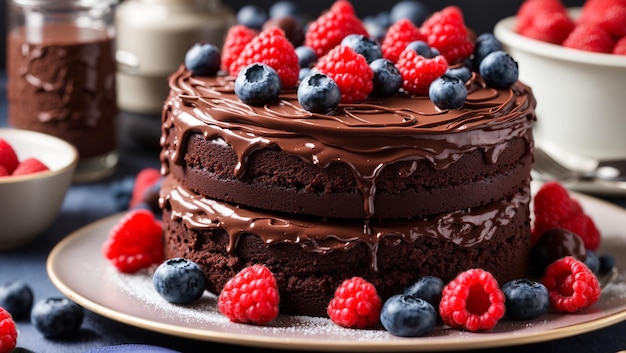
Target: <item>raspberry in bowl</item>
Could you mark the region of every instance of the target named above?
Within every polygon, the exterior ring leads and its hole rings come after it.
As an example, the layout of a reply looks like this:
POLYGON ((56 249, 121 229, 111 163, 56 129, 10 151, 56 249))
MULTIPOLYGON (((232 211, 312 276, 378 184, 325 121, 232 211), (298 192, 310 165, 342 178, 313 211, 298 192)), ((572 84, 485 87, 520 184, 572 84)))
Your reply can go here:
POLYGON ((39 235, 54 221, 60 210, 67 191, 71 183, 78 159, 78 152, 74 146, 58 138, 45 134, 32 131, 10 128, 0 128, 0 168, 5 172, 0 174, 0 193, 3 201, 0 205, 0 223, 3 227, 0 237, 0 250, 7 250, 24 245, 32 241, 39 235))

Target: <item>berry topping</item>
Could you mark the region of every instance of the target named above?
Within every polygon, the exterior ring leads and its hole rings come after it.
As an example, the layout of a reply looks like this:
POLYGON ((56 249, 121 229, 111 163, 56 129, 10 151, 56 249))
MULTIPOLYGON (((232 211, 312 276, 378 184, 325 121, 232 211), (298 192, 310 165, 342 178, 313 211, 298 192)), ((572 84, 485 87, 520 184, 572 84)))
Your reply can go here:
POLYGON ((169 302, 177 304, 189 304, 199 299, 203 294, 205 287, 205 279, 201 267, 196 263, 184 258, 173 258, 165 261, 158 266, 153 275, 153 285, 158 294, 169 302))
POLYGON ((195 43, 187 52, 184 59, 185 66, 195 75, 208 76, 212 76, 216 74, 220 68, 221 64, 221 58, 219 50, 217 47, 209 43, 195 43))
POLYGON ((548 290, 550 299, 550 306, 560 312, 578 312, 594 304, 599 298, 601 293, 601 289, 596 277, 587 266, 569 255, 556 261, 547 267, 542 282, 548 290))
POLYGON ((16 319, 26 318, 29 316, 33 303, 33 293, 31 288, 24 282, 20 280, 15 280, 0 286, 0 307, 5 309, 16 319))
POLYGON ((42 162, 38 159, 33 157, 28 157, 30 158, 26 158, 20 162, 13 172, 12 176, 26 175, 50 170, 49 167, 42 162))
POLYGON ((298 58, 298 62, 301 69, 306 68, 312 67, 317 60, 317 55, 314 50, 310 47, 303 45, 295 48, 295 52, 298 58))
POLYGON ((396 65, 403 78, 403 84, 402 88, 411 94, 428 96, 430 84, 437 78, 445 74, 448 67, 447 63, 444 57, 440 55, 430 59, 424 57, 416 53, 414 50, 406 49, 401 54, 396 65))
POLYGON ((16 347, 18 334, 17 330, 16 325, 11 315, 8 311, 1 307, 0 308, 0 353, 7 353, 12 352, 15 347, 16 347))
POLYGON ((218 298, 218 310, 233 322, 264 325, 276 318, 279 312, 279 303, 280 299, 276 280, 274 276, 268 268, 260 264, 256 264, 245 268, 239 272, 227 282, 218 298))
POLYGON ((261 106, 277 99, 282 88, 281 80, 277 72, 271 67, 265 64, 253 63, 241 70, 235 81, 235 92, 238 98, 243 102, 250 105, 261 106))
POLYGON ((614 43, 610 33, 604 28, 598 25, 585 23, 577 26, 562 43, 563 47, 599 53, 611 53, 613 49, 614 43))
POLYGON ((256 30, 260 30, 269 17, 267 13, 262 7, 252 4, 248 4, 250 5, 245 5, 238 10, 236 14, 236 19, 237 23, 256 30))
POLYGON ((549 296, 547 288, 543 284, 527 279, 517 279, 506 283, 502 288, 505 298, 505 305, 506 309, 505 314, 507 318, 515 320, 530 320, 538 317, 547 311, 549 307, 549 296))
POLYGON ((163 260, 162 225, 160 221, 156 219, 153 213, 144 209, 136 209, 128 212, 114 227, 110 232, 107 241, 103 244, 102 251, 105 256, 119 271, 127 273, 134 273, 142 268, 146 268, 153 264, 160 264, 163 260))
POLYGON ((370 95, 379 96, 389 96, 394 94, 402 87, 403 79, 399 71, 393 62, 384 58, 374 60, 370 64, 373 74, 373 89, 370 95))
POLYGON ((275 70, 278 74, 284 88, 290 88, 296 85, 300 68, 298 64, 298 57, 293 46, 285 36, 283 31, 276 27, 271 27, 262 32, 246 45, 236 60, 230 65, 229 70, 230 74, 236 77, 242 69, 252 64, 257 63, 265 64, 275 70))
POLYGON ((432 305, 433 307, 438 308, 441 300, 444 283, 440 278, 432 276, 422 276, 417 281, 408 287, 403 291, 403 294, 423 299, 432 305))
POLYGON ((420 30, 426 38, 426 42, 432 47, 437 48, 441 54, 445 57, 448 63, 452 64, 460 62, 470 57, 474 50, 474 43, 469 37, 461 9, 455 6, 447 6, 441 10, 432 14, 429 18, 425 20, 420 30))
POLYGON ((430 11, 428 7, 420 1, 408 0, 404 0, 397 3, 393 6, 389 12, 390 21, 394 23, 402 19, 407 19, 411 21, 415 26, 421 26, 425 20, 429 17, 430 11))
POLYGON ((437 55, 433 55, 433 48, 432 48, 425 42, 421 40, 415 40, 417 41, 413 41, 406 45, 405 49, 410 49, 415 51, 426 58, 432 58, 437 55))
POLYGON ((445 75, 455 77, 459 79, 464 82, 466 82, 470 80, 473 74, 472 73, 471 69, 466 66, 458 66, 456 67, 452 67, 447 69, 445 75))
POLYGON ((10 175, 16 169, 19 163, 18 157, 15 151, 11 145, 4 139, 0 138, 0 166, 5 168, 10 175))
POLYGON ((481 269, 471 269, 461 273, 444 287, 442 295, 442 299, 439 308, 440 314, 445 324, 453 328, 461 328, 470 331, 488 330, 493 328, 505 313, 505 299, 504 295, 498 286, 496 279, 488 272, 481 269))
POLYGON ((222 70, 228 71, 231 64, 237 59, 244 48, 259 32, 243 25, 236 25, 231 27, 230 27, 226 35, 222 49, 221 66, 222 70))
POLYGON ((39 301, 34 305, 31 314, 31 322, 36 328, 40 332, 47 338, 57 339, 70 337, 78 331, 83 321, 84 312, 82 307, 65 297, 50 297, 39 301))
POLYGON ((147 191, 161 179, 161 175, 159 170, 155 168, 145 168, 140 170, 135 177, 130 201, 128 207, 131 209, 137 207, 144 202, 144 197, 147 191))
POLYGON ((328 54, 320 58, 315 67, 317 71, 327 75, 335 81, 341 92, 341 103, 354 103, 364 101, 372 91, 373 87, 372 79, 373 75, 372 70, 363 56, 357 53, 349 47, 340 45, 331 50, 328 54))
POLYGON ((478 68, 483 59, 489 54, 496 51, 502 51, 503 49, 502 45, 493 33, 483 33, 476 38, 474 51, 473 62, 474 67, 478 68))
POLYGON ((356 15, 350 2, 346 0, 337 0, 328 11, 309 24, 308 30, 305 35, 305 39, 304 44, 314 49, 318 57, 326 55, 331 49, 340 44, 345 36, 352 34, 368 35, 367 31, 360 20, 356 15))
POLYGON ((463 107, 468 94, 467 88, 462 80, 453 76, 449 76, 445 75, 439 77, 432 82, 429 88, 429 98, 439 109, 458 109, 463 107))
POLYGON ((362 328, 373 327, 378 324, 381 311, 382 302, 378 295, 375 287, 370 283, 360 277, 353 277, 343 281, 336 289, 333 297, 328 305, 327 312, 331 320, 335 323, 340 326, 351 328, 362 328))
POLYGON ((437 314, 432 305, 423 299, 403 294, 398 294, 387 299, 382 307, 380 314, 380 321, 384 328, 392 335, 406 337, 418 337, 423 336, 433 330, 437 321, 437 314))
POLYGON ((300 84, 297 91, 298 102, 306 110, 315 113, 325 114, 334 110, 339 104, 341 97, 341 92, 335 81, 326 75, 319 73, 313 73, 304 78, 300 84))
POLYGON ((382 58, 382 51, 380 45, 376 42, 368 37, 364 35, 356 34, 350 34, 343 39, 340 45, 344 45, 349 47, 353 49, 356 53, 363 55, 368 63, 370 63, 377 59, 382 58))
POLYGON ((401 19, 390 26, 387 31, 382 43, 381 48, 383 53, 383 57, 395 63, 397 62, 401 54, 405 49, 409 43, 416 41, 426 41, 426 37, 420 32, 419 28, 407 19, 401 19))
POLYGON ((542 234, 532 247, 529 255, 530 261, 530 272, 535 275, 542 276, 547 266, 559 259, 566 256, 572 256, 581 261, 585 261, 586 257, 586 250, 582 239, 574 233, 566 229, 560 228, 552 228, 542 234))
POLYGON ((479 66, 479 72, 489 86, 496 88, 510 88, 518 79, 519 70, 518 69, 518 63, 507 53, 503 51, 495 51, 484 57, 479 66))

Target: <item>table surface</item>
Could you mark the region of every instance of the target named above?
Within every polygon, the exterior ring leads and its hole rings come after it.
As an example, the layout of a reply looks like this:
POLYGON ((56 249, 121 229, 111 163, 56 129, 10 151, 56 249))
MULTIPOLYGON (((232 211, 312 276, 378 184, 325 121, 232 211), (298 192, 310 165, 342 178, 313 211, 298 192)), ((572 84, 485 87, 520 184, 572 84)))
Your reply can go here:
MULTIPOLYGON (((119 117, 120 161, 115 173, 110 177, 93 183, 72 185, 65 199, 59 216, 48 230, 35 242, 23 248, 0 253, 0 284, 15 279, 25 279, 33 289, 35 300, 62 295, 48 277, 45 266, 47 257, 52 248, 64 237, 90 223, 121 211, 111 194, 111 189, 129 178, 133 178, 140 169, 150 167, 159 168, 157 138, 159 117, 145 116, 121 112, 119 117)), ((229 350, 238 347, 211 342, 190 340, 149 331, 106 318, 87 310, 84 322, 79 333, 71 339, 60 341, 46 339, 26 320, 17 322, 19 332, 18 347, 35 352, 81 352, 109 345, 130 344, 145 344, 161 346, 183 352, 195 352, 202 349, 229 350)), ((626 321, 611 326, 573 337, 535 344, 507 347, 508 352, 553 352, 557 351, 578 352, 615 352, 626 348, 626 321)), ((3 72, 0 76, 0 126, 7 126, 6 76, 3 72)), ((615 198, 608 200, 626 208, 626 198, 615 198)), ((246 348, 256 352, 270 352, 266 349, 246 348)), ((499 351, 499 349, 490 349, 485 352, 499 351)))

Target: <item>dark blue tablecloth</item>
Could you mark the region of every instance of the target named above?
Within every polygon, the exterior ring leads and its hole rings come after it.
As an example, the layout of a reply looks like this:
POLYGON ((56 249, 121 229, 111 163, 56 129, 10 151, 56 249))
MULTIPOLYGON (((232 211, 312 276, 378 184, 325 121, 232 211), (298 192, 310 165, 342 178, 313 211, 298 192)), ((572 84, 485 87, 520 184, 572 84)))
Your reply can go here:
MULTIPOLYGON (((158 134, 158 117, 141 116, 122 112, 120 116, 120 162, 114 175, 108 178, 94 183, 73 185, 68 192, 60 214, 52 226, 34 243, 20 249, 0 253, 0 284, 18 278, 26 280, 32 286, 36 300, 61 295, 48 278, 45 267, 47 255, 57 242, 69 234, 92 222, 120 211, 111 192, 113 186, 127 178, 132 178, 140 170, 147 167, 159 168, 157 144, 158 138, 154 138, 156 126, 158 134)), ((18 321, 19 337, 17 346, 37 353, 52 352, 61 352, 65 353, 80 352, 108 345, 135 343, 156 345, 184 352, 213 351, 230 351, 236 347, 209 342, 189 340, 148 331, 106 318, 88 311, 78 337, 62 341, 46 340, 28 321, 18 321)), ((614 352, 626 348, 626 321, 606 328, 569 338, 522 346, 506 347, 508 352, 614 352)), ((7 126, 5 81, 6 77, 3 73, 0 77, 0 126, 7 126)), ((622 206, 626 206, 626 199, 613 199, 622 206)), ((250 351, 261 352, 269 352, 269 350, 245 348, 250 351)), ((486 351, 500 351, 500 348, 486 351)))

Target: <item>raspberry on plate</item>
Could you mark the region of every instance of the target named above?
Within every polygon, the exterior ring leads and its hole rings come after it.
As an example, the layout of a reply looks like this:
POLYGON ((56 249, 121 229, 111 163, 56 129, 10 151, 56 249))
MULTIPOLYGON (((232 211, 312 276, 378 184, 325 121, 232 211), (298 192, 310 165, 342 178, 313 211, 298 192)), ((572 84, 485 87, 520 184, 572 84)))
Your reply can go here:
POLYGON ((0 307, 0 353, 8 353, 12 351, 16 347, 18 334, 17 330, 16 325, 10 313, 4 309, 5 308, 0 307))
POLYGON ((556 261, 547 267, 544 276, 541 281, 548 290, 551 307, 560 312, 578 312, 594 304, 599 298, 602 290, 596 277, 584 263, 570 256, 566 256, 556 261))
POLYGON ((356 52, 348 46, 339 45, 320 58, 315 67, 320 72, 328 76, 333 79, 339 88, 341 93, 341 103, 354 103, 364 101, 373 90, 373 72, 371 68, 364 57, 356 52))
POLYGON ((361 277, 353 277, 343 281, 336 289, 333 297, 328 305, 327 312, 331 320, 335 323, 340 326, 351 328, 363 328, 372 327, 378 324, 382 306, 382 302, 374 286, 361 277))

